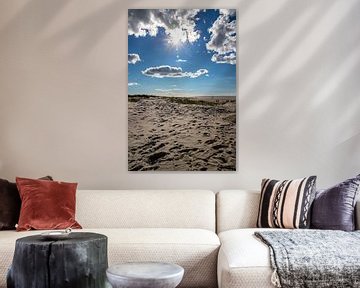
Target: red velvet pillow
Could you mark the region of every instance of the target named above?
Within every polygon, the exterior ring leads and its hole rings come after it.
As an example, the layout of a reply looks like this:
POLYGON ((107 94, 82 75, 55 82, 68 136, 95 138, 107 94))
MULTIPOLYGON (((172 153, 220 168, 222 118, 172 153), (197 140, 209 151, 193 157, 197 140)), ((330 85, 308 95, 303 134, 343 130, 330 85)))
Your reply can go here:
POLYGON ((35 229, 35 230, 50 229, 82 228, 79 223, 75 220, 75 207, 76 205, 75 198, 77 183, 70 183, 22 178, 17 177, 16 182, 22 202, 17 230, 20 231, 35 229))
MULTIPOLYGON (((19 194, 16 184, 8 181, 4 179, 0 179, 0 230, 15 230, 15 226, 18 222, 20 211, 21 204, 21 200, 19 194)), ((53 180, 51 176, 46 176, 38 179, 49 180, 53 180)))

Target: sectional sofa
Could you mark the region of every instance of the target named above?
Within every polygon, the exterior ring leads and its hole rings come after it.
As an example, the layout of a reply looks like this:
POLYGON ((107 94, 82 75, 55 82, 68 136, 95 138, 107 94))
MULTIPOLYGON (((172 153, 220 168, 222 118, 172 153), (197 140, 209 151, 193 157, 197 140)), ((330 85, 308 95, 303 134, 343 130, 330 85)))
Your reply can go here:
MULTIPOLYGON (((259 202, 259 192, 254 191, 228 190, 217 193, 205 190, 77 190, 77 197, 76 218, 83 227, 83 231, 97 232, 108 236, 108 255, 109 265, 122 262, 141 261, 162 261, 175 263, 184 267, 185 271, 184 278, 179 287, 207 288, 218 287, 222 288, 251 287, 273 287, 270 281, 271 272, 268 247, 253 236, 259 202)), ((6 277, 7 269, 11 265, 16 239, 22 237, 41 233, 42 231, 17 232, 13 231, 0 231, 0 288, 6 287, 6 277)), ((358 204, 358 219, 360 213, 358 204)))

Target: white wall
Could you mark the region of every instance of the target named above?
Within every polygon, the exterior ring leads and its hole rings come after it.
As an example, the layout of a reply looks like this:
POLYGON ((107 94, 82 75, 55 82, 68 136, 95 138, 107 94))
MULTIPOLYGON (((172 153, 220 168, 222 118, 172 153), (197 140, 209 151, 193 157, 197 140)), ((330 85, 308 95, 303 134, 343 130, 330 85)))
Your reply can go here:
POLYGON ((21 1, 5 0, 0 2, 0 178, 12 179, 16 176, 38 177, 49 173, 57 179, 79 182, 81 188, 208 188, 214 190, 229 188, 258 188, 263 177, 287 178, 300 177, 312 174, 318 175, 318 186, 324 187, 344 178, 360 173, 360 0, 256 0, 198 1, 128 0, 39 0, 21 1), (127 8, 153 8, 225 8, 236 7, 238 12, 238 65, 237 172, 218 173, 212 172, 127 172, 127 8))

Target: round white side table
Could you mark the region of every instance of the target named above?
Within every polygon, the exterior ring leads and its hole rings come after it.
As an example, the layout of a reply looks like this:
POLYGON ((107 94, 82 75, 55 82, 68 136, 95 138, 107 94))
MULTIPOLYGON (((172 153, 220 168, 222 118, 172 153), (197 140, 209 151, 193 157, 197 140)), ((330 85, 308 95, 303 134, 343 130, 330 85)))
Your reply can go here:
POLYGON ((108 280, 114 288, 173 288, 177 287, 183 278, 184 270, 181 266, 175 264, 158 262, 135 262, 129 263, 119 264, 109 267, 106 272, 108 280))

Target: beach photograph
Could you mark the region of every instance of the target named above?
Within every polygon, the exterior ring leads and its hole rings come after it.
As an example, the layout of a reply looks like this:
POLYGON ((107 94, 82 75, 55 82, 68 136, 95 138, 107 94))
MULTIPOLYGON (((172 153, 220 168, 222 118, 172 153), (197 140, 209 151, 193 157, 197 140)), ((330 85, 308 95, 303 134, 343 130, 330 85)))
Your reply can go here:
POLYGON ((236 171, 236 10, 228 9, 128 9, 128 171, 236 171))

